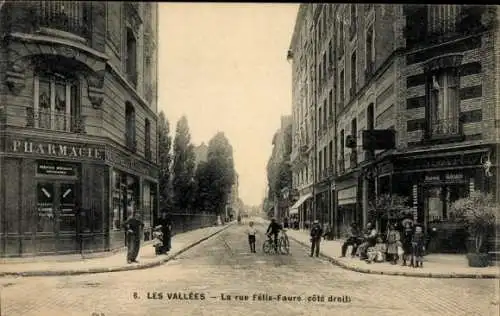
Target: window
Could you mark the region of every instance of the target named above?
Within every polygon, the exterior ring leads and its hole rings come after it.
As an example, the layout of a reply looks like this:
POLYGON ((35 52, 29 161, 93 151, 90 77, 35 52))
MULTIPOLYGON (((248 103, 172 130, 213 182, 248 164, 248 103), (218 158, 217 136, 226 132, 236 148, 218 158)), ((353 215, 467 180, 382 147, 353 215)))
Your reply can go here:
POLYGON ((338 36, 339 40, 338 45, 339 43, 339 53, 338 58, 341 59, 343 55, 344 51, 344 18, 342 13, 340 14, 339 23, 339 32, 338 36))
POLYGON ((136 151, 136 147, 135 114, 135 110, 131 103, 127 101, 126 106, 126 129, 125 133, 126 143, 127 148, 131 150, 132 151, 136 151))
POLYGON ((145 122, 145 157, 147 160, 151 160, 152 157, 151 152, 151 128, 149 119, 146 119, 145 122))
POLYGON ((373 69, 373 63, 375 58, 374 53, 374 33, 373 24, 368 27, 366 34, 365 50, 366 54, 366 67, 367 73, 372 73, 373 69))
POLYGON ((372 102, 368 107, 367 110, 367 129, 369 130, 373 130, 374 128, 374 106, 372 102))
POLYGON ((323 109, 324 107, 323 120, 324 128, 328 127, 327 126, 328 120, 328 113, 329 109, 327 104, 327 100, 324 100, 324 102, 323 109))
POLYGON ((339 109, 340 111, 343 107, 344 100, 345 96, 345 77, 344 70, 342 70, 340 74, 339 87, 339 109))
POLYGON ((329 164, 328 161, 327 153, 328 154, 326 146, 323 150, 323 162, 324 160, 323 170, 326 170, 329 164))
POLYGON ((129 82, 136 86, 137 84, 137 60, 136 56, 137 52, 137 48, 135 36, 130 28, 127 28, 126 32, 127 40, 127 44, 126 67, 126 71, 129 82))
POLYGON ((78 131, 80 120, 80 109, 78 99, 78 88, 76 80, 71 79, 58 73, 50 74, 45 73, 34 77, 34 120, 33 124, 35 128, 49 129, 61 131, 74 132, 78 131))
POLYGON ((322 109, 320 106, 318 116, 318 130, 319 132, 322 128, 322 109))
POLYGON ((352 119, 351 124, 351 132, 352 138, 353 136, 356 141, 357 135, 357 121, 354 117, 354 119, 352 119))
POLYGON ((356 51, 354 51, 351 56, 351 63, 350 67, 351 73, 351 86, 350 84, 351 90, 351 98, 352 98, 356 91, 356 84, 357 80, 356 75, 357 71, 356 56, 356 51))
POLYGON ((350 39, 352 40, 354 37, 356 33, 357 28, 357 15, 356 4, 351 4, 350 9, 350 39))
POLYGON ((331 166, 333 162, 333 143, 331 140, 329 143, 329 160, 330 158, 328 165, 331 166))
POLYGON ((444 135, 457 134, 459 131, 459 122, 458 117, 459 113, 458 86, 458 80, 456 73, 452 68, 448 70, 442 70, 430 75, 430 108, 429 110, 431 126, 431 135, 444 135))
POLYGON ((344 137, 345 135, 344 130, 341 130, 340 134, 339 145, 339 171, 342 172, 344 171, 344 141, 345 141, 344 137))
POLYGON ((333 119, 334 108, 333 107, 333 92, 334 91, 330 90, 328 96, 328 106, 330 110, 330 119, 333 119))

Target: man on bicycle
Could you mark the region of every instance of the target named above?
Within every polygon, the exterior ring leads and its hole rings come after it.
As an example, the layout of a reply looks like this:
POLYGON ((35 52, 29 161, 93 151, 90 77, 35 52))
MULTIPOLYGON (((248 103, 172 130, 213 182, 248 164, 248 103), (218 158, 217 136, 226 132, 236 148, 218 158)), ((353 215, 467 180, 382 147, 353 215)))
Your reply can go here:
POLYGON ((266 234, 266 235, 270 237, 274 236, 274 242, 275 250, 277 253, 278 249, 278 237, 279 233, 282 229, 281 225, 278 223, 277 222, 275 218, 272 218, 270 223, 267 229, 266 234))

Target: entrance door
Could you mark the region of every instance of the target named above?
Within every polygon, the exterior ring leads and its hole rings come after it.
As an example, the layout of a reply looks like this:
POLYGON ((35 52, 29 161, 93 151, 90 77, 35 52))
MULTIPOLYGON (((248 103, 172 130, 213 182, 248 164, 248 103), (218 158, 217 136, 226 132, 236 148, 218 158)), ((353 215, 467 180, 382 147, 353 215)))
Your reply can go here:
POLYGON ((76 214, 76 184, 73 182, 67 182, 54 181, 50 182, 39 182, 37 185, 37 213, 37 234, 38 254, 49 253, 69 253, 79 251, 77 237, 76 214))

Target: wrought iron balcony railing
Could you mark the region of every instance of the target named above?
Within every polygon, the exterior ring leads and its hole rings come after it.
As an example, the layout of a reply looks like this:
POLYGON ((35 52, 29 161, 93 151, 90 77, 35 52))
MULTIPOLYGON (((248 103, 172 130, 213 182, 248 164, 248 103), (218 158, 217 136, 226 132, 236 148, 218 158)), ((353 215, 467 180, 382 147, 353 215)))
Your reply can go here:
POLYGON ((126 146, 130 151, 135 152, 137 151, 137 140, 133 137, 129 135, 126 135, 126 146))
POLYGON ((343 158, 338 160, 338 173, 341 174, 345 172, 345 162, 343 158))
POLYGON ((76 1, 72 2, 68 1, 39 1, 39 13, 36 17, 38 26, 49 28, 71 33, 82 37, 87 38, 89 34, 89 27, 90 23, 89 16, 89 3, 82 1, 76 1))
POLYGON ((349 167, 351 168, 355 168, 357 166, 358 162, 358 157, 357 152, 358 151, 354 150, 349 154, 349 167))
POLYGON ((146 160, 151 161, 152 159, 152 150, 150 148, 146 147, 145 150, 145 156, 146 160))
POLYGON ((67 114, 61 114, 53 112, 49 110, 38 110, 36 113, 32 107, 26 108, 27 112, 26 121, 26 126, 31 127, 50 130, 70 132, 77 133, 85 133, 86 121, 86 116, 67 114))
POLYGON ((444 137, 457 136, 462 134, 460 121, 458 117, 452 118, 433 121, 430 125, 430 136, 433 138, 440 138, 444 137))

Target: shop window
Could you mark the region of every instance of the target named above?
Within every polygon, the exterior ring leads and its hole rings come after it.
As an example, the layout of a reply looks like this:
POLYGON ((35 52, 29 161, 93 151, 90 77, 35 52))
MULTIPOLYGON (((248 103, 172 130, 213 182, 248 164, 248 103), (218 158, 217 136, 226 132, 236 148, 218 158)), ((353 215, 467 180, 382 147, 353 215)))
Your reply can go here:
POLYGON ((131 103, 127 101, 125 110, 126 112, 126 132, 125 130, 126 145, 128 149, 134 152, 136 151, 136 136, 135 115, 135 110, 131 103))
POLYGON ((36 128, 49 129, 53 130, 71 132, 78 132, 81 127, 80 109, 78 99, 78 82, 72 78, 60 74, 40 73, 34 77, 34 110, 33 117, 28 121, 36 128))
POLYGON ((53 233, 54 231, 55 216, 54 201, 55 187, 53 183, 38 183, 37 186, 37 232, 48 232, 53 233))
POLYGON ((123 214, 125 213, 124 208, 124 204, 123 187, 121 174, 113 170, 112 177, 113 197, 112 204, 111 221, 111 225, 113 230, 120 230, 123 222, 123 214))
POLYGON ((431 137, 436 136, 457 135, 459 132, 459 106, 458 83, 458 79, 454 69, 442 70, 431 75, 430 78, 430 102, 429 106, 430 122, 430 131, 431 137))
POLYGON ((64 183, 60 185, 59 196, 60 209, 59 220, 59 230, 63 232, 75 232, 76 228, 76 223, 75 212, 76 206, 75 183, 64 183))
POLYGON ((137 48, 136 39, 132 29, 127 28, 126 33, 127 48, 126 63, 126 69, 127 77, 130 83, 136 88, 137 82, 137 60, 136 56, 137 52, 137 48))
POLYGON ((145 157, 147 160, 151 160, 152 156, 151 151, 151 127, 149 119, 146 119, 145 122, 145 157))

